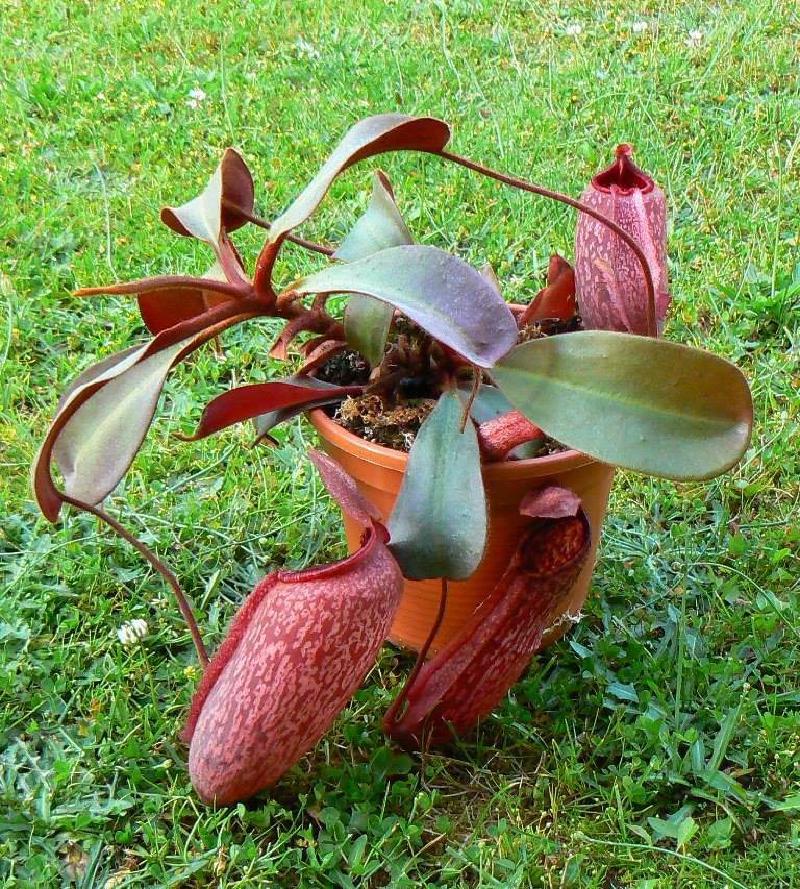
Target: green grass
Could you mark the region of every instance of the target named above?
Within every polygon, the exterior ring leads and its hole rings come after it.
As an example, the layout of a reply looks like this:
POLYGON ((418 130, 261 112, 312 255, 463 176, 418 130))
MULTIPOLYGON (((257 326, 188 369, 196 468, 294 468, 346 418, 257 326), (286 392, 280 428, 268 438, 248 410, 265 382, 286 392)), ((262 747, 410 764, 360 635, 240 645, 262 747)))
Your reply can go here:
MULTIPOLYGON (((408 2, 72 2, 6 0, 1 9, 0 361, 2 365, 0 509, 0 878, 5 886, 58 886, 73 872, 83 886, 800 887, 800 617, 798 613, 798 312, 800 301, 798 10, 789 0, 703 3, 408 2), (28 497, 27 469, 62 388, 81 368, 144 335, 133 306, 120 298, 78 303, 69 293, 78 286, 166 271, 203 269, 204 250, 157 225, 157 208, 197 193, 226 144, 240 146, 255 172, 261 212, 274 215, 298 192, 348 125, 361 116, 393 109, 444 116, 455 125, 455 150, 575 194, 623 139, 665 187, 671 206, 672 338, 710 348, 740 364, 753 384, 757 421, 752 447, 740 467, 714 483, 677 485, 621 474, 615 487, 591 604, 570 637, 543 653, 496 714, 454 752, 415 760, 386 746, 379 719, 410 663, 390 649, 323 742, 268 795, 229 811, 208 811, 193 796, 177 734, 198 674, 189 638, 161 583, 130 550, 87 518, 69 514, 54 528, 42 519, 28 497), (116 627, 137 616, 152 630, 143 645, 125 650, 116 641, 116 627), (186 102, 195 87, 208 96, 195 109, 186 102), (698 46, 685 45, 692 29, 704 32, 698 46)), ((301 454, 313 433, 297 423, 279 432, 275 450, 247 450, 245 430, 191 446, 170 437, 191 428, 205 400, 236 382, 261 380, 276 370, 265 358, 272 325, 230 333, 224 364, 205 351, 171 379, 149 441, 109 506, 170 559, 197 605, 202 626, 213 646, 241 598, 272 565, 300 566, 343 552, 339 519, 301 454)), ((495 266, 512 300, 535 291, 551 249, 570 255, 575 220, 566 209, 501 189, 427 157, 383 157, 415 236, 495 266)), ((366 202, 370 165, 364 164, 345 175, 304 234, 336 240, 366 202)), ((280 272, 286 278, 315 261, 294 251, 280 272)), ((238 241, 251 256, 258 235, 245 231, 238 241)))

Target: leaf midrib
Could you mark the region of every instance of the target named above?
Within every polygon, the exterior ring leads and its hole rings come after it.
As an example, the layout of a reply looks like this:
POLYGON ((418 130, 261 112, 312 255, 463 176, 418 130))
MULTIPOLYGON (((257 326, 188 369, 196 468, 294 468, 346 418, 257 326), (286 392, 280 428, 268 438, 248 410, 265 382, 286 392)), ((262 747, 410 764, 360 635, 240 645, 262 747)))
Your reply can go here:
MULTIPOLYGON (((501 368, 502 372, 519 377, 533 377, 542 385, 568 390, 576 393, 588 401, 592 399, 607 404, 624 404, 635 409, 639 415, 649 414, 674 420, 679 418, 697 425, 722 430, 728 430, 733 426, 742 426, 747 424, 740 418, 718 419, 706 417, 693 413, 667 410, 650 405, 644 401, 622 396, 616 396, 605 391, 600 391, 578 383, 553 378, 528 370, 520 370, 506 366, 501 368)), ((497 379, 497 385, 510 401, 515 402, 497 379)))

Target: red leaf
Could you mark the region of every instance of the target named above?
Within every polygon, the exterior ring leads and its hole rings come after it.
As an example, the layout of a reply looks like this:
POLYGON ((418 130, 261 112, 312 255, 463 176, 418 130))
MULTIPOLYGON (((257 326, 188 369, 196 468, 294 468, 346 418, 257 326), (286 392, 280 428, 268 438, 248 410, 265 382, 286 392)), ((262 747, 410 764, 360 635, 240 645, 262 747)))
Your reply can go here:
POLYGON ((230 390, 215 398, 206 406, 194 435, 185 440, 200 440, 236 423, 274 412, 285 412, 295 408, 308 409, 363 393, 363 386, 332 386, 310 380, 302 383, 290 380, 283 380, 243 386, 230 390))
POLYGON ((410 150, 440 152, 448 142, 450 135, 449 126, 443 121, 427 117, 417 118, 399 114, 384 114, 363 119, 351 127, 315 177, 293 203, 273 224, 270 231, 270 242, 277 242, 311 215, 322 200, 335 178, 344 170, 361 160, 387 151, 410 150))
POLYGON ((156 334, 175 325, 199 316, 222 303, 252 295, 252 288, 246 276, 242 260, 234 245, 223 236, 217 260, 202 277, 165 275, 116 284, 77 290, 76 295, 82 297, 104 294, 123 295, 136 295, 144 323, 152 333, 156 334))
POLYGON ((224 153, 221 161, 202 193, 188 202, 178 207, 164 207, 161 211, 161 220, 176 233, 189 237, 195 237, 205 241, 218 250, 223 233, 233 231, 247 223, 247 215, 252 214, 254 201, 254 185, 249 169, 240 154, 235 149, 227 148, 224 153))
POLYGON ((442 743, 470 730, 478 720, 493 710, 526 667, 582 567, 589 550, 590 528, 585 514, 580 509, 578 514, 564 518, 535 520, 523 538, 506 571, 492 592, 480 605, 469 622, 455 638, 422 667, 385 716, 384 729, 389 736, 406 747, 442 743))
POLYGON ((531 322, 553 319, 567 321, 574 317, 577 312, 575 274, 568 262, 557 254, 553 254, 550 258, 548 269, 547 286, 537 294, 518 319, 520 328, 531 322))
POLYGON ((285 360, 288 356, 288 347, 292 340, 302 332, 313 332, 321 334, 326 333, 330 325, 330 318, 318 310, 311 309, 303 312, 287 322, 269 352, 270 357, 279 360, 285 360))
POLYGON ((326 338, 325 340, 308 352, 305 359, 298 372, 301 375, 309 375, 327 363, 333 356, 342 352, 348 349, 348 344, 344 341, 326 338))
POLYGON ((387 151, 414 150, 437 153, 444 148, 450 137, 450 127, 443 121, 428 117, 417 118, 399 114, 383 114, 360 120, 350 128, 316 175, 297 198, 271 226, 269 240, 257 259, 254 283, 257 293, 271 293, 271 276, 279 248, 288 233, 308 219, 319 205, 336 177, 346 169, 361 160, 387 151))
POLYGON ((344 513, 360 524, 369 527, 373 522, 381 522, 381 512, 361 494, 352 478, 330 457, 317 449, 310 449, 308 454, 320 474, 326 487, 333 498, 338 502, 344 513))
POLYGON ((160 293, 174 291, 179 289, 187 291, 194 290, 209 291, 234 298, 242 298, 250 295, 249 290, 240 284, 234 284, 215 277, 181 276, 162 275, 150 278, 80 289, 74 294, 79 297, 87 297, 104 294, 113 295, 128 295, 137 296, 144 293, 160 293))
POLYGON ((229 296, 200 289, 175 288, 177 289, 140 294, 137 298, 142 319, 150 332, 156 334, 184 321, 200 316, 212 308, 233 299, 229 296))

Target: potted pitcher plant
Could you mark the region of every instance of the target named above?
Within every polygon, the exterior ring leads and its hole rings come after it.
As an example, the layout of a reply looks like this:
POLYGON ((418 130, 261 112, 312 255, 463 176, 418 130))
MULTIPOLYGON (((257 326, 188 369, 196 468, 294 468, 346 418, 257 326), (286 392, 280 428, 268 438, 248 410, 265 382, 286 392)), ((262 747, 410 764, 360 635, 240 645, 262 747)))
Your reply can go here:
POLYGON ((615 466, 672 479, 704 479, 723 473, 740 459, 750 439, 753 403, 741 371, 718 356, 659 338, 668 303, 665 196, 622 145, 610 167, 596 175, 580 201, 484 166, 447 150, 451 129, 435 118, 387 114, 356 122, 285 213, 268 222, 255 213, 254 182, 240 153, 228 148, 202 194, 180 206, 162 209, 161 220, 177 234, 198 239, 209 247, 214 262, 205 274, 157 277, 81 290, 78 295, 134 295, 151 338, 84 370, 65 392, 33 467, 33 490, 44 516, 56 522, 64 504, 95 515, 137 548, 167 581, 188 624, 204 671, 185 729, 192 781, 201 799, 219 804, 235 803, 273 784, 319 740, 367 673, 386 637, 419 652, 416 666, 383 720, 387 736, 410 749, 446 743, 494 708, 540 648, 567 627, 585 601, 615 466), (322 449, 308 454, 344 513, 350 556, 330 565, 269 573, 242 604, 215 656, 209 659, 187 597, 170 569, 101 505, 125 474, 148 432, 166 376, 174 366, 235 325, 266 317, 285 322, 270 354, 281 360, 299 354, 291 374, 222 392, 204 408, 190 442, 250 420, 264 443, 277 425, 305 413, 319 432, 322 449), (335 249, 293 234, 313 214, 337 176, 362 159, 398 150, 423 152, 508 185, 567 204, 579 211, 574 265, 552 256, 545 286, 525 305, 508 305, 490 265, 478 270, 444 249, 414 243, 385 174, 375 171, 369 208, 335 249), (320 255, 320 268, 298 280, 280 282, 275 262, 290 243, 320 255), (247 223, 267 229, 267 237, 251 271, 234 244, 233 233, 247 223), (332 294, 346 294, 341 312, 329 308, 332 294))

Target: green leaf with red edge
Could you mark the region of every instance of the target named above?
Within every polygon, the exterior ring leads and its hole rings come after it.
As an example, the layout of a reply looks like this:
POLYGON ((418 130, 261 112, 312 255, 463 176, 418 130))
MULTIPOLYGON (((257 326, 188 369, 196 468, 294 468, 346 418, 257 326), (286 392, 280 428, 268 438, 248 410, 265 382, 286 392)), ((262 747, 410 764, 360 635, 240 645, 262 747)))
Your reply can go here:
POLYGON ((65 492, 72 497, 91 504, 97 504, 116 487, 139 449, 152 420, 160 393, 167 375, 181 352, 189 344, 185 341, 180 341, 139 361, 113 377, 88 400, 77 409, 64 426, 53 447, 53 456, 63 475, 65 492))
MULTIPOLYGON (((358 260, 385 248, 414 243, 413 239, 402 218, 396 204, 390 182, 383 172, 376 171, 373 178, 373 194, 367 210, 359 219, 332 257, 348 262, 358 260)), ((374 368, 382 361, 394 311, 392 306, 368 296, 355 294, 348 300, 344 314, 344 326, 348 343, 365 357, 374 368)))
POLYGON ((54 483, 51 473, 51 462, 53 458, 53 449, 64 427, 77 410, 109 381, 134 366, 145 354, 148 347, 143 346, 125 350, 118 354, 107 358, 82 372, 59 401, 58 411, 32 464, 31 481, 33 492, 44 515, 52 522, 57 519, 63 500, 54 483))
POLYGON ((373 175, 373 193, 368 208, 355 224, 333 255, 335 259, 350 262, 361 259, 383 249, 413 243, 413 239, 400 214, 389 179, 383 171, 377 170, 373 175))
POLYGON ((450 139, 450 128, 444 121, 428 117, 415 117, 399 114, 383 114, 363 119, 351 127, 317 174, 298 197, 280 217, 273 222, 270 231, 270 243, 274 244, 283 239, 286 234, 306 220, 317 208, 334 180, 343 171, 360 160, 388 151, 411 150, 439 153, 450 139))
POLYGON ((224 153, 222 159, 203 192, 192 200, 178 207, 164 207, 161 212, 161 219, 167 226, 180 235, 197 238, 211 245, 218 254, 223 233, 234 231, 248 221, 245 214, 252 214, 254 202, 254 188, 252 176, 241 155, 235 149, 227 148, 224 153))
POLYGON ((143 351, 146 345, 140 344, 115 353, 88 367, 73 380, 59 398, 57 405, 57 412, 60 412, 69 400, 74 391, 101 379, 111 378, 116 367, 121 365, 131 356, 135 353, 143 351))
POLYGON ((386 344, 394 314, 393 306, 368 296, 355 294, 348 300, 344 314, 344 326, 348 345, 362 355, 373 368, 379 366, 385 353, 386 344))
POLYGON ((106 359, 82 373, 59 404, 59 408, 32 466, 32 484, 35 496, 44 515, 52 522, 57 519, 64 498, 56 486, 51 473, 51 461, 56 458, 64 475, 64 491, 67 496, 93 504, 100 502, 118 484, 139 448, 152 419, 158 397, 169 369, 195 349, 227 327, 261 313, 253 304, 219 306, 202 317, 184 322, 156 336, 150 343, 106 359))
POLYGON ((491 370, 491 376, 512 404, 550 436, 603 462, 654 475, 681 480, 709 478, 722 473, 739 461, 749 443, 752 425, 752 401, 747 382, 737 367, 713 354, 676 343, 609 331, 590 330, 537 339, 518 346, 491 370))
MULTIPOLYGON (((281 419, 287 419, 309 409, 362 393, 363 386, 334 386, 308 378, 308 382, 301 382, 302 378, 289 379, 242 386, 230 390, 213 399, 205 408, 195 433, 188 440, 199 440, 237 423, 263 416, 280 415, 281 419)), ((268 423, 262 420, 262 427, 259 431, 259 436, 263 436, 277 422, 268 423)))
POLYGON ((446 391, 440 397, 434 409, 423 424, 410 451, 402 485, 389 522, 390 547, 406 578, 413 579, 441 577, 456 580, 465 579, 473 573, 483 558, 487 532, 487 513, 477 438, 473 424, 468 422, 462 434, 460 430, 464 407, 456 391, 446 391))
POLYGON ((409 245, 384 249, 363 259, 342 265, 328 267, 297 282, 292 288, 302 294, 349 292, 366 294, 395 306, 435 338, 481 367, 489 368, 513 347, 517 338, 517 326, 511 311, 493 285, 463 260, 432 246, 409 245))
POLYGON ((501 286, 495 270, 490 263, 485 263, 479 271, 486 281, 492 285, 498 293, 501 293, 501 286))

